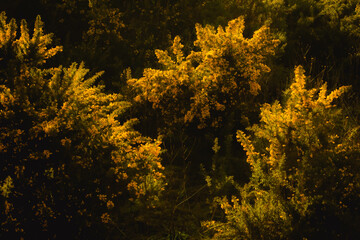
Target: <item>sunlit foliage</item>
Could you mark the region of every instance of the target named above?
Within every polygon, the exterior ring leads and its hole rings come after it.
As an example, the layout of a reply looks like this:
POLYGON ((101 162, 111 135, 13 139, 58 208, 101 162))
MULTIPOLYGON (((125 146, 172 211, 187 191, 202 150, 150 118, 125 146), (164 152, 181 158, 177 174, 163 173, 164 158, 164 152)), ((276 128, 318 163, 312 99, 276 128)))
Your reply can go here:
POLYGON ((233 108, 244 109, 248 99, 258 94, 260 87, 259 82, 263 74, 269 72, 270 68, 266 64, 266 59, 274 53, 277 41, 271 38, 268 27, 264 26, 255 32, 251 38, 243 37, 244 25, 244 20, 240 17, 229 22, 227 27, 223 28, 221 26, 216 29, 209 25, 204 27, 196 25, 197 40, 193 44, 197 48, 186 57, 182 50, 183 46, 180 42, 180 37, 176 37, 171 48, 171 52, 159 50, 155 52, 163 69, 145 69, 142 78, 128 80, 139 92, 135 100, 151 102, 154 109, 160 110, 161 116, 168 125, 178 123, 185 124, 196 121, 200 129, 206 126, 218 126, 224 112, 231 112, 233 108))
POLYGON ((359 234, 359 148, 358 143, 360 71, 360 0, 30 0, 0 0, 0 9, 16 20, 7 20, 3 12, 0 19, 0 239, 11 239, 200 239, 206 236, 222 239, 357 239, 359 234), (293 83, 290 76, 297 65, 303 66, 296 69, 293 83), (352 85, 351 89, 344 87, 331 91, 341 85, 352 85), (202 221, 209 221, 206 228, 201 228, 202 221), (165 169, 160 165, 160 152, 165 169), (280 97, 287 88, 284 98, 280 102, 280 97))
POLYGON ((286 92, 284 103, 265 104, 261 109, 261 119, 259 124, 248 129, 254 134, 251 138, 243 132, 238 130, 237 137, 247 154, 247 162, 251 165, 252 173, 250 183, 241 188, 239 198, 233 197, 230 204, 226 198, 217 200, 225 212, 227 222, 208 222, 204 225, 215 231, 214 239, 314 239, 318 238, 337 239, 353 239, 358 235, 360 188, 359 180, 360 158, 359 126, 353 124, 336 104, 336 100, 347 91, 349 87, 341 87, 329 93, 325 84, 318 88, 307 89, 303 67, 296 67, 294 81, 286 92))
POLYGON ((153 207, 164 185, 163 181, 162 166, 160 162, 160 140, 153 140, 143 137, 131 127, 135 120, 124 120, 120 123, 119 118, 129 105, 119 94, 104 94, 101 86, 95 86, 94 81, 101 76, 101 72, 89 77, 83 64, 73 64, 69 67, 42 68, 45 61, 62 49, 58 46, 51 47, 52 35, 43 33, 43 24, 39 16, 36 20, 34 30, 30 32, 25 21, 21 22, 19 35, 15 20, 7 22, 5 13, 0 14, 0 171, 1 237, 49 238, 71 236, 71 238, 93 238, 101 235, 106 228, 113 229, 122 219, 123 205, 131 203, 153 207))

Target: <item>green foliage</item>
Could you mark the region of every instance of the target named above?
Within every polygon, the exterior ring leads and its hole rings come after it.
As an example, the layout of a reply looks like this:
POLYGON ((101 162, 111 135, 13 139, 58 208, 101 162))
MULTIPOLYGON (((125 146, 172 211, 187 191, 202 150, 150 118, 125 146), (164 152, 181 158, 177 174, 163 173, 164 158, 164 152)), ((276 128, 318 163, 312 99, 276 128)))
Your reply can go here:
POLYGON ((261 109, 261 123, 248 129, 253 133, 252 141, 243 131, 238 131, 237 137, 247 153, 247 162, 251 165, 252 175, 250 182, 240 190, 240 199, 233 197, 231 205, 226 198, 219 201, 226 214, 226 222, 208 222, 204 224, 215 231, 214 239, 313 239, 321 237, 332 238, 351 239, 358 235, 360 190, 359 179, 359 167, 360 147, 358 139, 359 135, 359 126, 352 123, 334 103, 349 87, 342 87, 327 94, 326 83, 319 88, 307 89, 303 67, 296 67, 294 81, 285 94, 285 100, 283 104, 276 102, 271 105, 265 104, 261 109))
POLYGON ((358 83, 359 75, 355 69, 358 68, 359 36, 357 33, 359 31, 358 16, 358 1, 328 0, 317 1, 309 0, 293 0, 282 6, 283 20, 286 24, 282 24, 282 32, 286 33, 286 46, 284 56, 284 64, 289 67, 300 64, 313 76, 318 76, 328 82, 330 87, 335 87, 342 84, 351 84, 358 89, 358 83))
POLYGON ((73 238, 98 238, 106 231, 117 228, 124 222, 122 215, 126 212, 122 205, 133 205, 151 207, 155 205, 164 186, 160 157, 161 151, 160 140, 145 138, 133 129, 134 120, 119 122, 119 117, 130 105, 118 94, 104 94, 102 86, 95 86, 94 82, 100 77, 101 73, 88 77, 89 70, 85 69, 83 64, 73 64, 69 67, 41 68, 47 59, 55 55, 62 47, 49 47, 52 39, 50 34, 43 34, 43 24, 38 16, 33 33, 29 33, 26 22, 22 20, 19 39, 17 36, 17 29, 14 19, 7 23, 4 12, 0 16, 0 59, 1 63, 0 76, 0 151, 1 161, 0 165, 1 177, 1 237, 50 238, 63 238, 67 236, 73 238))

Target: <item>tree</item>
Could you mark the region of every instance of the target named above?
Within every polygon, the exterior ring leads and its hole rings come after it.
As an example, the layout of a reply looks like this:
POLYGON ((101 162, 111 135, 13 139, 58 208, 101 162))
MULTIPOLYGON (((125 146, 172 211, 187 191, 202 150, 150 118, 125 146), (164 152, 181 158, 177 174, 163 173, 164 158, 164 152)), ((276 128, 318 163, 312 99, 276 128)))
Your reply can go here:
POLYGON ((123 214, 128 210, 123 207, 132 205, 153 207, 164 186, 160 153, 160 140, 152 140, 142 136, 132 128, 136 120, 128 120, 122 115, 130 105, 118 94, 106 94, 102 92, 103 87, 94 85, 94 81, 101 76, 101 72, 87 78, 88 71, 83 64, 73 64, 69 67, 44 68, 45 61, 63 49, 59 46, 51 47, 52 35, 43 33, 43 24, 39 16, 36 20, 32 37, 25 21, 21 22, 19 38, 15 19, 7 23, 4 11, 0 16, 0 149, 1 231, 0 237, 51 238, 64 238, 67 234, 73 238, 97 238, 105 233, 111 233, 111 229, 119 229, 118 234, 124 234, 120 227, 128 221, 123 214))
POLYGON ((316 239, 323 237, 330 239, 354 239, 359 233, 360 189, 359 178, 360 160, 359 126, 350 120, 335 103, 340 96, 350 88, 341 87, 328 94, 326 83, 319 88, 306 89, 306 76, 302 67, 296 67, 295 72, 295 79, 286 93, 284 103, 265 104, 261 109, 261 119, 259 124, 248 129, 254 134, 250 137, 243 132, 238 130, 237 137, 247 154, 247 162, 251 165, 252 175, 250 182, 240 189, 240 198, 233 196, 231 204, 226 198, 217 199, 225 212, 226 222, 214 221, 204 224, 209 228, 214 230, 214 239, 316 239))
POLYGON ((309 75, 318 77, 325 80, 329 85, 332 88, 342 84, 350 84, 357 90, 359 75, 358 70, 359 60, 358 56, 359 50, 359 2, 356 0, 344 1, 346 0, 322 0, 318 1, 310 0, 301 0, 279 1, 275 0, 266 5, 264 9, 273 15, 269 16, 273 23, 270 25, 275 32, 280 32, 284 39, 284 53, 281 59, 281 64, 290 70, 295 65, 302 65, 307 70, 309 75))

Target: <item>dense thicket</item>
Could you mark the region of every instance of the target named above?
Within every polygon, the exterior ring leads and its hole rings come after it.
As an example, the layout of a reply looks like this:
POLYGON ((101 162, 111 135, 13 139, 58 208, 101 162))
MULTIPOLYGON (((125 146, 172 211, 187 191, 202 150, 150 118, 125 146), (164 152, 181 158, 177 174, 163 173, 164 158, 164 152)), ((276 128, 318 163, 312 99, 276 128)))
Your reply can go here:
POLYGON ((163 239, 310 239, 354 239, 358 234, 360 197, 359 192, 359 152, 360 28, 360 4, 358 0, 141 0, 126 1, 105 0, 1 0, 0 6, 0 61, 0 171, 1 237, 50 238, 163 239))
POLYGON ((285 94, 285 100, 282 105, 277 101, 272 104, 264 104, 261 109, 260 118, 260 123, 248 129, 254 134, 250 139, 245 133, 239 130, 236 136, 247 153, 247 161, 251 167, 252 175, 249 183, 239 189, 239 198, 232 196, 231 205, 226 198, 218 200, 225 212, 227 221, 223 223, 217 222, 207 222, 205 226, 216 231, 215 239, 316 239, 324 237, 328 239, 355 239, 359 232, 359 186, 359 156, 360 152, 358 139, 359 135, 359 125, 353 123, 339 107, 334 104, 335 100, 345 93, 349 88, 345 86, 328 93, 326 83, 318 88, 307 89, 303 67, 296 67, 294 80, 285 94))
POLYGON ((88 71, 83 65, 74 63, 69 67, 42 68, 42 65, 62 48, 58 46, 51 47, 51 34, 44 34, 41 19, 37 17, 33 33, 29 33, 26 21, 22 21, 19 36, 15 20, 7 21, 3 12, 0 17, 1 77, 0 107, 1 205, 1 238, 45 238, 66 237, 95 238, 101 236, 123 222, 122 216, 127 211, 122 207, 132 202, 152 207, 163 187, 163 175, 159 156, 161 151, 160 142, 143 137, 132 128, 133 120, 118 122, 118 117, 130 105, 118 94, 104 94, 100 86, 94 86, 94 81, 102 74, 86 77, 88 71))

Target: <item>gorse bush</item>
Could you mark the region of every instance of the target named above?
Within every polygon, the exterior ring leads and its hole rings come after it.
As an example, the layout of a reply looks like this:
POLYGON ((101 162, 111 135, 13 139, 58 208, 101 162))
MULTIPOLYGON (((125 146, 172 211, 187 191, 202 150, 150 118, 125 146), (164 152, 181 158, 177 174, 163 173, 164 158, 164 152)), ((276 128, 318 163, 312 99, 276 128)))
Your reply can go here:
POLYGON ((243 18, 240 17, 229 22, 227 27, 217 29, 209 25, 205 27, 196 24, 196 34, 197 38, 193 45, 198 49, 185 56, 182 50, 183 46, 180 42, 180 37, 176 37, 171 48, 171 52, 159 50, 155 52, 163 69, 145 69, 142 78, 129 80, 129 84, 139 91, 135 101, 150 102, 154 110, 159 110, 161 118, 168 127, 178 123, 184 125, 195 121, 200 129, 208 126, 219 127, 225 115, 237 110, 248 111, 247 106, 260 90, 260 81, 263 74, 269 72, 270 68, 266 64, 269 56, 273 55, 278 41, 271 37, 269 28, 264 26, 255 32, 252 38, 244 38, 243 33, 245 27, 243 18))
POLYGON ((353 123, 334 102, 349 88, 342 87, 333 91, 328 94, 326 84, 318 88, 307 89, 303 67, 296 67, 295 72, 295 78, 289 89, 285 93, 285 99, 283 105, 276 101, 272 104, 266 104, 261 108, 260 123, 250 128, 251 138, 243 132, 238 130, 237 136, 247 155, 247 162, 251 165, 252 173, 250 182, 240 189, 240 197, 233 197, 230 204, 226 198, 217 200, 225 212, 226 222, 205 222, 206 227, 215 230, 214 239, 316 239, 322 237, 329 239, 354 239, 358 232, 360 194, 359 173, 360 163, 359 126, 353 123))
POLYGON ((360 6, 359 0, 139 0, 128 1, 108 0, 1 0, 0 27, 0 239, 201 239, 206 237, 216 239, 357 239, 359 234, 359 154, 360 6))
POLYGON ((155 204, 159 193, 164 189, 162 168, 160 161, 160 140, 153 140, 143 137, 131 127, 135 120, 119 122, 118 118, 130 105, 118 94, 104 94, 101 86, 94 86, 94 82, 102 73, 87 77, 88 70, 84 68, 84 64, 73 64, 69 67, 43 68, 45 61, 62 49, 58 46, 50 47, 52 35, 43 33, 43 24, 39 16, 36 20, 34 30, 30 32, 25 21, 21 22, 19 37, 15 20, 7 22, 5 14, 1 13, 0 19, 0 125, 1 217, 1 237, 49 238, 62 237, 97 238, 106 230, 113 228, 122 221, 120 211, 123 205, 132 203, 137 205, 151 207, 155 204))

